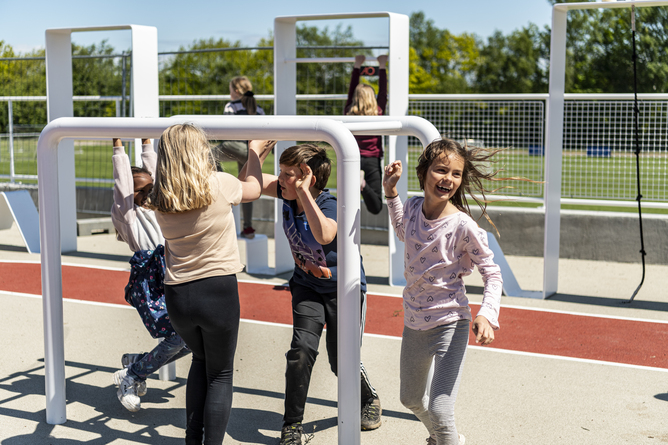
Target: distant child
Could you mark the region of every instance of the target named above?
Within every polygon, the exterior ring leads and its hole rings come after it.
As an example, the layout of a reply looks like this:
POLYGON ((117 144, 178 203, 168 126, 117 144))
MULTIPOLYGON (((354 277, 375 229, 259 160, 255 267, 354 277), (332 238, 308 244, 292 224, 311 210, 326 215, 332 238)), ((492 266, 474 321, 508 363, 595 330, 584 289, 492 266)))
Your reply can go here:
POLYGON ((416 172, 424 197, 413 197, 402 203, 398 195, 396 185, 402 173, 402 164, 398 160, 385 167, 383 185, 392 225, 399 239, 405 242, 404 274, 407 283, 403 293, 404 323, 400 363, 400 397, 402 404, 411 410, 426 427, 429 433, 428 445, 464 445, 465 437, 457 432, 454 419, 454 407, 460 382, 468 339, 468 331, 470 322, 478 344, 489 345, 494 339, 494 331, 500 327, 498 322, 502 285, 501 269, 493 262, 493 252, 488 248, 487 234, 471 217, 465 193, 469 193, 481 207, 485 216, 485 205, 474 196, 473 192, 485 193, 480 179, 495 180, 496 172, 488 172, 479 167, 479 163, 487 161, 494 153, 475 148, 469 149, 452 140, 443 139, 432 142, 419 157, 416 172), (481 274, 484 282, 484 293, 480 310, 473 321, 463 280, 476 266, 481 274), (430 368, 433 360, 434 364, 433 378, 428 388, 430 368))
MULTIPOLYGON (((252 82, 245 76, 237 76, 232 79, 229 84, 229 90, 232 101, 226 104, 223 111, 223 115, 265 115, 264 109, 258 106, 254 97, 252 82)), ((248 141, 223 141, 213 149, 214 156, 218 170, 221 171, 220 162, 232 160, 237 160, 238 168, 240 172, 248 157, 248 141)), ((243 229, 240 234, 241 237, 253 239, 255 235, 255 231, 252 226, 253 202, 241 203, 243 222, 243 229)))
MULTIPOLYGON (((318 354, 318 348, 323 328, 327 325, 327 351, 332 371, 337 374, 337 199, 325 188, 331 171, 331 165, 324 148, 310 143, 287 148, 279 157, 280 171, 279 177, 263 174, 263 194, 283 199, 282 217, 284 230, 289 241, 295 263, 293 275, 289 283, 292 298, 293 320, 293 333, 290 349, 287 354, 285 405, 284 422, 281 433, 280 445, 302 445, 302 423, 312 369, 318 354)), ((377 393, 370 383, 364 368, 361 364, 361 426, 365 431, 381 427, 381 406, 377 393)), ((362 308, 360 340, 364 329, 366 281, 362 266, 360 304, 362 308)))
MULTIPOLYGON (((385 115, 387 100, 387 76, 386 71, 387 55, 378 56, 379 70, 379 87, 378 100, 376 100, 375 92, 372 86, 359 83, 360 75, 360 69, 365 60, 365 55, 356 55, 349 88, 348 97, 344 110, 344 114, 351 115, 385 115)), ((382 177, 381 160, 383 153, 382 136, 355 136, 360 150, 361 175, 361 192, 365 205, 370 213, 377 214, 382 211, 382 194, 381 187, 382 177)))
POLYGON ((153 175, 155 171, 157 155, 148 139, 142 141, 142 157, 143 167, 130 167, 130 163, 120 139, 113 139, 114 151, 112 158, 115 183, 114 188, 114 203, 111 210, 112 220, 117 232, 117 239, 126 242, 135 254, 130 261, 131 267, 131 276, 125 292, 126 300, 137 309, 146 327, 154 338, 162 338, 158 345, 148 353, 123 355, 121 361, 123 368, 113 374, 113 382, 118 387, 117 396, 124 407, 130 411, 135 412, 139 410, 141 405, 140 397, 146 394, 146 380, 149 375, 155 372, 162 366, 191 353, 185 343, 171 326, 165 305, 163 281, 165 267, 164 252, 164 238, 152 210, 145 208, 146 199, 153 186, 153 175))

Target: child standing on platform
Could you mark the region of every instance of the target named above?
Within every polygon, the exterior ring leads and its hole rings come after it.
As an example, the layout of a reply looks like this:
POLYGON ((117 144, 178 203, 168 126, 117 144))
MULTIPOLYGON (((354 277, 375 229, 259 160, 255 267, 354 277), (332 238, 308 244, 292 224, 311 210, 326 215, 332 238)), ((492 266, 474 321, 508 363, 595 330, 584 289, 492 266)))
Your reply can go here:
MULTIPOLYGON (((356 55, 349 88, 348 97, 344 110, 344 114, 351 115, 384 115, 387 102, 387 76, 386 71, 387 55, 378 56, 379 72, 379 91, 377 100, 372 86, 359 83, 361 67, 365 60, 365 55, 356 55)), ((365 205, 370 213, 377 214, 382 211, 382 193, 381 189, 382 177, 381 160, 383 153, 382 136, 355 136, 360 151, 361 179, 361 192, 365 205)))
MULTIPOLYGON (((478 344, 489 345, 494 339, 494 331, 500 327, 498 322, 502 285, 501 269, 493 262, 493 252, 488 248, 487 234, 471 217, 465 194, 474 192, 485 193, 480 179, 497 180, 495 172, 488 172, 479 167, 479 163, 487 161, 494 153, 475 148, 469 149, 452 140, 443 139, 432 142, 419 157, 416 172, 424 197, 413 197, 402 203, 395 187, 402 173, 401 161, 396 161, 385 167, 383 185, 392 225, 399 239, 405 242, 404 273, 407 283, 403 293, 404 323, 400 363, 400 401, 417 416, 429 432, 428 445, 463 445, 466 438, 457 432, 454 419, 454 406, 460 382, 469 335, 468 331, 470 322, 478 344), (473 321, 463 280, 476 266, 484 279, 484 293, 480 310, 473 321), (430 368, 433 360, 434 366, 433 377, 428 388, 430 368)), ((486 215, 485 204, 474 197, 486 215)))
POLYGON ((155 372, 162 366, 191 353, 185 343, 171 326, 165 305, 162 279, 165 267, 163 246, 164 238, 156 220, 154 212, 144 207, 148 195, 152 189, 157 156, 150 141, 146 138, 142 142, 142 156, 143 167, 131 167, 130 163, 120 139, 113 139, 114 203, 111 210, 112 220, 117 232, 117 239, 126 242, 135 254, 130 261, 131 267, 131 276, 126 291, 126 300, 137 309, 146 327, 154 338, 164 339, 149 353, 123 355, 121 361, 123 368, 113 374, 113 382, 118 387, 117 396, 124 407, 130 411, 135 412, 141 408, 140 398, 146 394, 146 380, 149 375, 155 372))
MULTIPOLYGON (((280 173, 278 177, 267 174, 263 174, 263 194, 281 199, 283 203, 282 213, 284 230, 289 241, 295 263, 294 272, 289 284, 292 297, 293 323, 293 334, 290 349, 287 354, 285 405, 284 422, 281 433, 280 445, 301 445, 303 430, 302 424, 312 369, 318 354, 318 348, 323 328, 327 325, 327 351, 332 371, 337 373, 337 199, 325 188, 331 171, 331 165, 324 148, 310 143, 287 148, 280 156, 280 173)), ((370 383, 365 368, 361 365, 361 426, 365 431, 381 427, 381 406, 377 393, 370 383)), ((362 266, 360 303, 362 307, 360 341, 364 330, 366 282, 364 270, 362 266)))
MULTIPOLYGON (((226 104, 223 111, 223 115, 265 115, 264 110, 258 105, 254 96, 253 87, 249 79, 245 76, 237 76, 232 79, 229 84, 229 90, 232 101, 226 104)), ((248 159, 248 141, 223 141, 212 150, 213 151, 218 171, 222 171, 220 163, 226 161, 233 160, 237 161, 239 173, 248 159)), ((253 239, 255 235, 255 231, 252 226, 253 202, 247 202, 241 204, 243 220, 243 228, 240 234, 242 238, 253 239)))

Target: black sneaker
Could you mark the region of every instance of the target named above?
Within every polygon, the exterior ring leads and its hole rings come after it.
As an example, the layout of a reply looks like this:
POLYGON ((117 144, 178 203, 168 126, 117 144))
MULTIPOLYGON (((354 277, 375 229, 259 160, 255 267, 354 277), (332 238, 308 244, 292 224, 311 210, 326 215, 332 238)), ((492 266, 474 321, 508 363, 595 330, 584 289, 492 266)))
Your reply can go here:
POLYGON ((283 426, 281 433, 281 437, 279 445, 302 445, 302 439, 303 429, 302 424, 298 422, 299 423, 295 423, 283 426))
POLYGON ((371 398, 366 401, 362 407, 361 414, 361 430, 373 430, 379 428, 381 425, 381 418, 382 410, 379 398, 371 398))

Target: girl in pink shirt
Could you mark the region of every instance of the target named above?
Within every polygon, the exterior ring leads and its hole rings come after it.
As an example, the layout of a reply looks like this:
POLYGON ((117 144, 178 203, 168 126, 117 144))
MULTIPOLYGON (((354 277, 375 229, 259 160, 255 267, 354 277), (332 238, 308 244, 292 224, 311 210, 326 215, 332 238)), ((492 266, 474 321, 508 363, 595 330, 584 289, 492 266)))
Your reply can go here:
MULTIPOLYGON (((454 420, 454 406, 460 381, 468 339, 468 330, 471 323, 478 344, 489 345, 494 339, 494 331, 499 328, 498 320, 502 287, 500 268, 493 262, 493 254, 488 246, 487 234, 471 217, 465 194, 473 190, 485 194, 481 179, 495 180, 496 172, 488 173, 478 167, 479 163, 488 160, 496 151, 487 152, 481 149, 463 147, 455 141, 445 139, 432 142, 419 157, 416 172, 425 197, 414 197, 402 203, 398 195, 396 185, 402 173, 402 164, 398 160, 385 167, 383 185, 392 224, 398 238, 405 243, 404 273, 407 283, 403 293, 404 322, 400 366, 400 401, 423 422, 429 432, 428 445, 464 445, 465 438, 457 432, 454 420), (481 308, 474 319, 469 308, 463 277, 470 274, 476 266, 484 279, 484 293, 481 308), (433 377, 429 385, 429 375, 432 361, 434 365, 433 377)), ((477 200, 486 216, 485 205, 477 200)))

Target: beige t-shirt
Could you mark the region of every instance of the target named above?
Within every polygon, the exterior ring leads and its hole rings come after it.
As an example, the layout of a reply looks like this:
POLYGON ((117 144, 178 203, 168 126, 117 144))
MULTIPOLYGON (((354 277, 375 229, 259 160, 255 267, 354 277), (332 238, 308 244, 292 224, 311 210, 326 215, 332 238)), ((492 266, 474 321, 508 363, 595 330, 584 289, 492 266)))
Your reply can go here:
POLYGON ((206 207, 181 213, 164 213, 157 211, 156 216, 165 239, 165 253, 166 265, 165 284, 173 285, 210 277, 234 274, 244 270, 239 255, 232 206, 241 203, 242 190, 240 181, 230 174, 218 172, 210 179, 215 202, 206 207))

